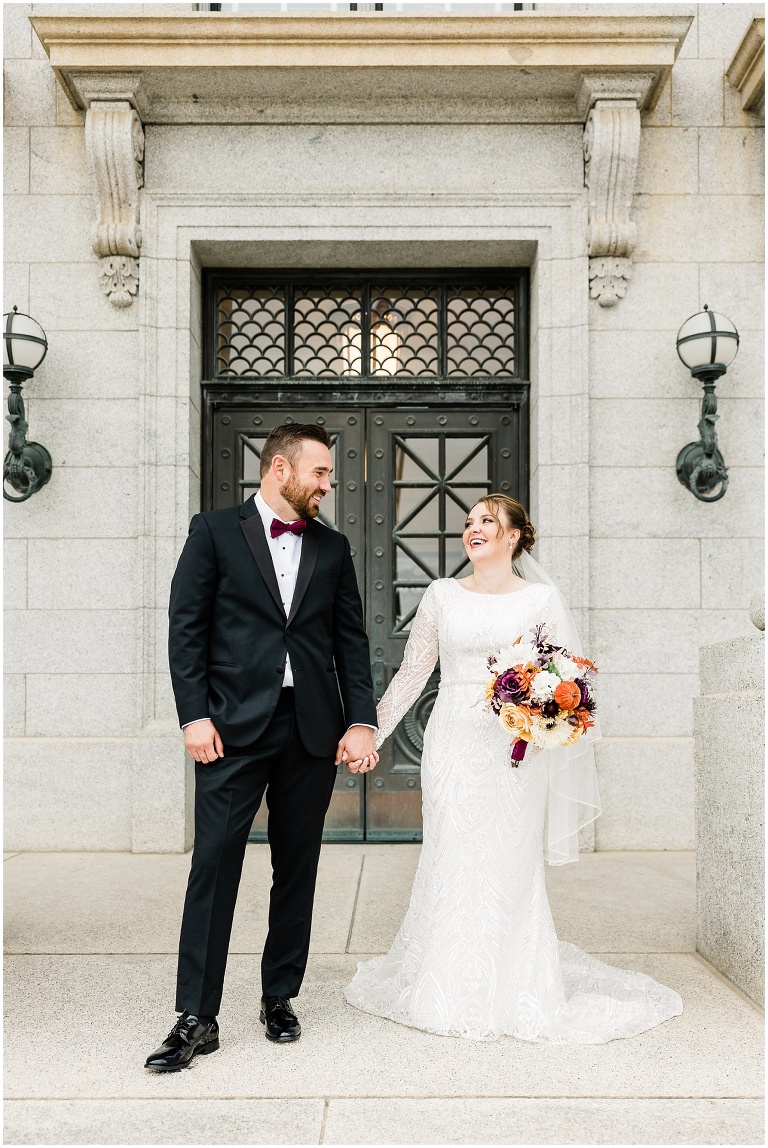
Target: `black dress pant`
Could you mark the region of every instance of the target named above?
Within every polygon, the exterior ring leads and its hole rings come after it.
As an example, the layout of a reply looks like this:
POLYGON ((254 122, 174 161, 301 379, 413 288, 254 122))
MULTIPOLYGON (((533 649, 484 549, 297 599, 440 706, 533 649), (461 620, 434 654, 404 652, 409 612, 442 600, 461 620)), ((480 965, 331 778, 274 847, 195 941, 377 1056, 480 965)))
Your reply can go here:
POLYGON ((178 967, 176 1009, 196 1014, 217 1015, 220 1005, 234 911, 249 830, 265 792, 268 809, 268 831, 273 875, 269 913, 269 929, 262 957, 262 990, 265 995, 295 997, 299 991, 307 964, 316 876, 325 817, 332 794, 336 770, 333 757, 311 757, 302 745, 297 732, 293 689, 284 688, 270 724, 258 743, 247 748, 224 746, 224 756, 211 763, 196 763, 195 839, 181 930, 178 967))

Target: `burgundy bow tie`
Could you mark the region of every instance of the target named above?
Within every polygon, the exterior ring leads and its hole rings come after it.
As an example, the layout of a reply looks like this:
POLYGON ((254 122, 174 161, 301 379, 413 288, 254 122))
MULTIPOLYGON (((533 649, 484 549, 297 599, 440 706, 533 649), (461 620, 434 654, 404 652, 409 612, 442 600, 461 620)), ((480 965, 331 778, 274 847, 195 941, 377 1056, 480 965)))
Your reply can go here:
POLYGON ((304 531, 306 527, 306 520, 300 519, 290 523, 286 523, 274 517, 270 527, 271 538, 276 538, 287 532, 300 536, 304 531))

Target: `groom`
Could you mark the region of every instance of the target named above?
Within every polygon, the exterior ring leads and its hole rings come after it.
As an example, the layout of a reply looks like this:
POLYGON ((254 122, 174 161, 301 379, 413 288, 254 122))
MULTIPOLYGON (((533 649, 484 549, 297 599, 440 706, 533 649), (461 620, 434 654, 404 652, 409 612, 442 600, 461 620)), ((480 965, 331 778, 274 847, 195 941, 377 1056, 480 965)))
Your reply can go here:
POLYGON ((314 892, 324 819, 331 798, 338 761, 345 760, 354 773, 375 763, 376 712, 361 601, 347 538, 316 521, 322 499, 331 489, 330 437, 321 426, 289 424, 271 431, 261 453, 261 490, 242 505, 195 515, 172 582, 169 615, 169 660, 175 699, 187 749, 196 762, 195 840, 180 937, 176 1006, 181 1015, 161 1047, 148 1057, 144 1067, 173 1072, 219 1047, 218 1014, 239 881, 250 826, 266 792, 272 872, 268 931, 261 964, 262 994, 260 1015, 268 1039, 282 1043, 298 1039, 301 1029, 290 1000, 298 994, 307 963, 314 892))

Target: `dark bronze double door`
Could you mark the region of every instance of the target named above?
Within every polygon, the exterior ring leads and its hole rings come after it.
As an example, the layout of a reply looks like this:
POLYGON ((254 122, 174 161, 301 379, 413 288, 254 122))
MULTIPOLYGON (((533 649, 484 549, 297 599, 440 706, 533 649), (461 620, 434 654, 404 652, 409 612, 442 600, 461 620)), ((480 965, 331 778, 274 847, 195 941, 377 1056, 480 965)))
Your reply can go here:
MULTIPOLYGON (((258 488, 260 449, 273 426, 297 421, 323 424, 332 437, 333 491, 323 502, 321 520, 349 537, 365 608, 376 696, 380 697, 401 661, 410 626, 425 587, 435 578, 467 575, 469 569, 461 539, 467 510, 485 494, 496 489, 524 499, 524 440, 518 403, 495 409, 445 405, 431 409, 316 405, 305 409, 258 406, 254 404, 216 405, 210 412, 208 440, 211 460, 209 491, 214 508, 242 501, 258 488)), ((421 840, 420 762, 424 731, 435 697, 440 674, 437 666, 422 694, 380 751, 380 763, 373 772, 358 777, 339 767, 332 803, 326 821, 326 841, 421 840)), ((254 824, 252 840, 265 839, 266 808, 262 808, 254 824)))

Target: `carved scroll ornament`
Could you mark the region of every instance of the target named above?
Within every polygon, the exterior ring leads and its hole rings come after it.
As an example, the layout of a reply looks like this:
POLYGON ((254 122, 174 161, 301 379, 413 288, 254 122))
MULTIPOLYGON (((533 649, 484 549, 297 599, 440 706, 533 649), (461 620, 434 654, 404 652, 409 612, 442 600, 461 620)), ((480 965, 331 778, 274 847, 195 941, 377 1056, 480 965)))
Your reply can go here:
POLYGON ((128 307, 139 288, 139 259, 141 242, 139 190, 143 184, 144 135, 139 115, 127 101, 92 102, 86 117, 86 141, 94 188, 98 204, 98 213, 93 248, 101 262, 99 276, 101 287, 115 307, 128 307))
POLYGON ((636 226, 631 217, 640 138, 640 114, 635 100, 598 100, 588 115, 584 135, 585 179, 588 190, 589 227, 588 238, 590 293, 603 306, 612 306, 625 295, 631 272, 631 256, 636 243, 636 226))

